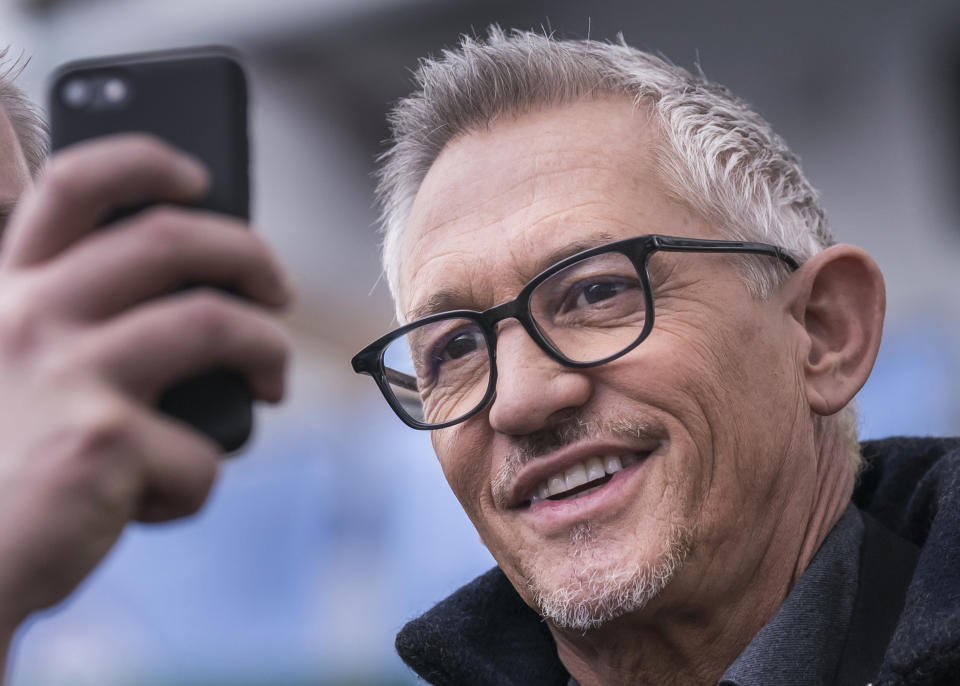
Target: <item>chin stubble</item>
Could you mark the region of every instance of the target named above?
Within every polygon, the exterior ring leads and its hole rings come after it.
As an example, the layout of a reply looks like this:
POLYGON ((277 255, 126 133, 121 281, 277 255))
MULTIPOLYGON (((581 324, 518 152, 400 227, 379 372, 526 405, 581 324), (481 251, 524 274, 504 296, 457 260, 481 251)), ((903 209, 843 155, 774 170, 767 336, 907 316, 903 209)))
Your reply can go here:
POLYGON ((622 616, 640 611, 654 598, 661 593, 681 569, 691 550, 691 535, 687 529, 676 525, 670 529, 662 550, 656 559, 650 562, 633 563, 628 559, 612 563, 597 555, 597 536, 588 523, 581 523, 572 529, 570 537, 570 570, 566 578, 550 581, 542 578, 542 570, 532 569, 524 570, 529 593, 539 613, 558 628, 579 631, 594 629, 622 616))

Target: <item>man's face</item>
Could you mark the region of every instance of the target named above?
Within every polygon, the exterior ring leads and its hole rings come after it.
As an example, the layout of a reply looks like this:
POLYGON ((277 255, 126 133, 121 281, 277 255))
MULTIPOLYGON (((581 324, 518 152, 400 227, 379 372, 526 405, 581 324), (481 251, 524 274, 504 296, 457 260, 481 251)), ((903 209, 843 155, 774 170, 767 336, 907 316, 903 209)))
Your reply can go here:
MULTIPOLYGON (((643 607, 655 595, 658 608, 722 607, 724 597, 741 590, 772 549, 775 530, 790 526, 791 500, 811 498, 813 464, 788 455, 802 450, 799 427, 809 416, 798 369, 797 325, 778 295, 762 302, 749 295, 737 266, 742 257, 702 254, 657 253, 649 266, 655 305, 655 328, 642 345, 614 362, 586 370, 569 369, 546 357, 514 319, 500 324, 497 348, 498 381, 495 399, 486 410, 459 425, 433 432, 432 441, 447 479, 493 556, 526 600, 558 624, 585 627, 643 607), (596 469, 597 461, 615 474, 593 490, 537 501, 536 492, 572 471, 596 469)), ((650 233, 707 238, 723 237, 662 190, 651 162, 656 133, 644 112, 625 100, 609 99, 547 109, 504 120, 450 142, 430 170, 416 198, 402 244, 402 306, 407 314, 441 291, 448 291, 447 308, 485 309, 516 296, 525 283, 559 257, 603 242, 650 233)))

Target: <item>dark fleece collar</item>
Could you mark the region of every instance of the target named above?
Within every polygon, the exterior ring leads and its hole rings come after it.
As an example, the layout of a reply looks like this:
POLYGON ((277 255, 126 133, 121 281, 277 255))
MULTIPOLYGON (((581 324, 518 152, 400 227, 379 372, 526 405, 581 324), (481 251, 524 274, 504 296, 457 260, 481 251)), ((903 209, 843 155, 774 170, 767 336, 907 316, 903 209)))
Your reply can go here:
POLYGON ((557 656, 554 642, 545 623, 519 596, 499 568, 493 568, 459 590, 425 614, 407 624, 397 636, 396 643, 397 652, 425 681, 436 686, 524 686, 539 684, 546 686, 566 684, 568 676, 557 656))
MULTIPOLYGON (((896 533, 922 548, 900 621, 889 646, 876 685, 946 686, 960 684, 960 439, 891 438, 862 445, 867 465, 854 496, 854 502, 896 533)), ((405 626, 395 640, 398 653, 423 679, 436 686, 526 685, 565 686, 569 677, 556 655, 555 644, 544 622, 522 601, 498 567, 492 569, 405 626)))
POLYGON ((922 548, 898 625, 886 653, 877 684, 960 685, 960 439, 915 439, 893 438, 864 444, 863 450, 868 466, 854 496, 854 502, 899 535, 922 548))

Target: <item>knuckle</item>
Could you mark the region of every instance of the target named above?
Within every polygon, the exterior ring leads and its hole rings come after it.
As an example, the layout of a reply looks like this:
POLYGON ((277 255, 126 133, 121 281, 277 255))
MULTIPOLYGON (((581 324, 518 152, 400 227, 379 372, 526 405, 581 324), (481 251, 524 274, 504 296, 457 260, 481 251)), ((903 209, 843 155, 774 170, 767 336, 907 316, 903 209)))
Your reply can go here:
POLYGON ((275 254, 273 248, 269 245, 265 239, 258 235, 253 231, 246 231, 237 232, 242 238, 241 240, 245 241, 248 248, 253 254, 263 260, 272 262, 276 260, 275 254))
POLYGON ((57 293, 42 279, 25 276, 17 283, 4 283, 4 291, 0 296, 0 364, 5 369, 17 372, 18 378, 32 390, 69 388, 73 381, 86 375, 100 364, 102 355, 97 346, 99 341, 89 328, 85 328, 69 318, 57 313, 57 293))
POLYGON ((91 394, 84 404, 83 411, 75 426, 74 432, 76 449, 79 456, 98 457, 111 452, 116 446, 124 441, 130 425, 130 409, 125 402, 107 393, 91 394))
POLYGON ((117 136, 117 142, 125 148, 127 153, 133 158, 138 159, 151 160, 171 156, 170 147, 155 135, 141 132, 121 134, 117 136))
POLYGON ((154 251, 178 253, 192 233, 187 230, 188 216, 184 210, 164 205, 158 205, 145 210, 139 220, 143 229, 148 247, 154 251))
POLYGON ((203 340, 214 341, 219 341, 231 335, 235 327, 234 305, 227 296, 209 288, 195 288, 187 297, 186 308, 184 314, 184 322, 187 328, 203 340))
POLYGON ((83 159, 74 151, 69 151, 52 158, 45 169, 38 185, 39 192, 67 202, 82 195, 83 191, 83 181, 86 177, 83 167, 83 159))
POLYGON ((4 285, 5 291, 0 302, 0 353, 6 357, 20 358, 40 351, 41 326, 42 314, 46 309, 34 288, 22 283, 16 285, 9 283, 4 285))
MULTIPOLYGON (((108 382, 108 370, 112 355, 110 347, 106 345, 104 336, 95 328, 72 328, 67 331, 58 332, 50 337, 48 348, 42 356, 36 360, 37 372, 51 389, 63 388, 68 389, 81 388, 95 396, 108 382)), ((101 400, 90 408, 89 412, 94 412, 94 420, 102 410, 109 409, 100 406, 110 401, 101 400)), ((86 420, 89 416, 85 410, 80 416, 86 420)))
POLYGON ((292 353, 293 345, 290 334, 283 327, 276 323, 271 323, 270 330, 272 349, 274 353, 274 361, 279 367, 284 367, 288 361, 292 353))
POLYGON ((242 359, 257 366, 282 367, 286 362, 291 347, 287 334, 272 316, 257 307, 240 301, 214 289, 198 289, 188 297, 190 301, 186 310, 185 324, 205 348, 219 350, 218 354, 227 355, 235 360, 242 359))
POLYGON ((127 239, 133 242, 136 258, 145 266, 160 270, 166 274, 178 273, 185 268, 196 240, 195 227, 190 224, 190 216, 186 210, 164 205, 158 205, 142 211, 141 215, 133 220, 136 224, 127 239))
POLYGON ((139 464, 132 452, 132 442, 130 438, 131 411, 120 400, 103 393, 96 399, 90 399, 84 412, 59 433, 59 450, 52 451, 60 458, 55 463, 64 490, 85 501, 95 503, 99 512, 104 515, 117 515, 123 519, 127 518, 139 491, 139 464))
POLYGON ((68 483, 81 488, 93 489, 105 478, 105 472, 121 481, 131 465, 129 460, 117 459, 126 440, 130 422, 130 410, 119 400, 106 393, 91 392, 89 390, 83 394, 83 402, 79 409, 73 409, 72 416, 61 417, 43 449, 46 456, 51 458, 58 474, 68 483))

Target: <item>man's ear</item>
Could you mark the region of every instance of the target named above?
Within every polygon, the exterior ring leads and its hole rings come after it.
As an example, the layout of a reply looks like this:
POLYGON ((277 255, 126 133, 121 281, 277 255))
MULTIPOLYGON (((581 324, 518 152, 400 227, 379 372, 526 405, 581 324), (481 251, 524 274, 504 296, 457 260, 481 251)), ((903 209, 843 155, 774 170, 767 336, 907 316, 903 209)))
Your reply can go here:
POLYGON ((803 367, 807 397, 811 410, 821 415, 829 415, 843 408, 862 386, 871 372, 880 344, 885 307, 885 289, 882 275, 875 261, 863 250, 854 246, 841 244, 830 247, 806 261, 794 275, 787 289, 792 315, 802 326, 806 336, 805 359, 800 360, 803 367))

